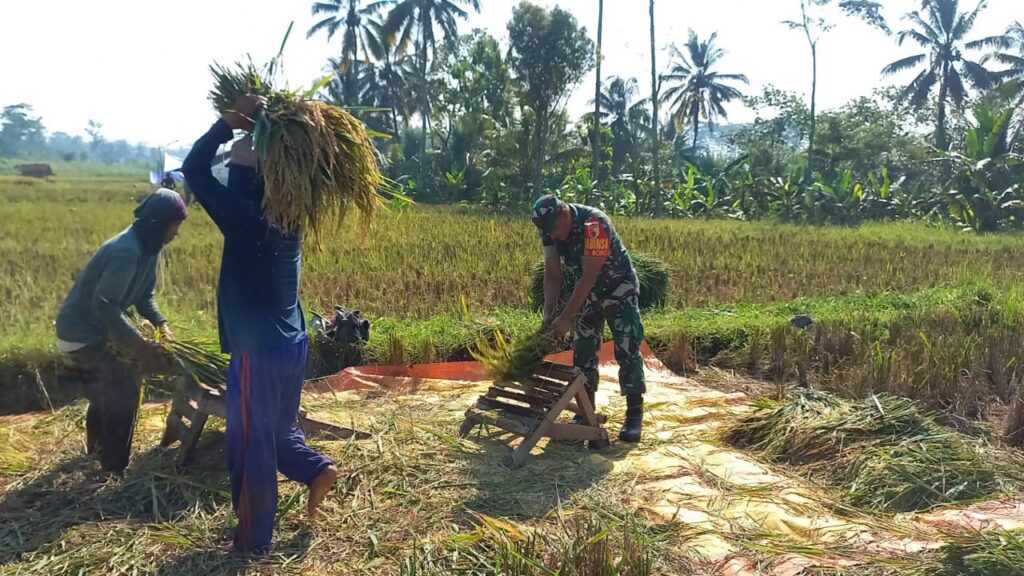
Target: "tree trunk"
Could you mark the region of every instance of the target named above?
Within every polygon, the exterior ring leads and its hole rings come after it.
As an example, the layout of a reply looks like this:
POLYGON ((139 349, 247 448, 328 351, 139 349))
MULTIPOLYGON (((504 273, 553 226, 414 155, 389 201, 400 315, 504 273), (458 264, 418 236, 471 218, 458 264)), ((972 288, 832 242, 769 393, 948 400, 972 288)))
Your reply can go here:
POLYGON ((401 135, 398 124, 396 99, 392 79, 394 73, 390 59, 390 55, 385 53, 385 64, 386 76, 385 81, 388 93, 390 111, 392 127, 396 143, 401 144, 401 135))
POLYGON ((651 124, 652 140, 653 179, 652 188, 652 200, 655 215, 661 215, 662 209, 660 198, 660 169, 659 156, 660 148, 658 86, 657 76, 655 38, 655 0, 649 0, 651 61, 652 103, 653 111, 651 124))
POLYGON ((695 154, 698 145, 699 137, 699 112, 695 111, 692 118, 694 134, 693 135, 693 148, 695 154))
MULTIPOLYGON (((600 154, 601 150, 600 117, 601 108, 600 101, 602 76, 601 71, 603 28, 603 14, 604 0, 599 0, 599 9, 597 35, 596 56, 595 106, 592 131, 592 171, 591 176, 592 182, 597 186, 600 182, 600 154)), ((589 199, 585 194, 584 203, 589 199)))
POLYGON ((813 179, 813 170, 814 148, 816 125, 816 94, 817 72, 816 42, 811 42, 812 68, 812 84, 810 108, 810 124, 809 139, 807 163, 805 175, 805 186, 811 186, 813 179))
POLYGON ((423 84, 420 86, 422 143, 420 159, 421 177, 426 165, 426 158, 427 140, 428 134, 427 129, 429 109, 427 89, 427 65, 428 57, 426 35, 425 31, 429 25, 428 14, 421 10, 420 17, 420 23, 421 27, 420 36, 421 49, 420 60, 420 72, 421 76, 420 81, 423 84))
POLYGON ((544 193, 543 182, 543 169, 545 157, 546 125, 546 112, 537 111, 535 122, 534 133, 535 140, 534 147, 533 184, 533 197, 536 198, 540 196, 544 193))
POLYGON ((948 68, 944 65, 942 74, 940 78, 940 84, 937 107, 936 134, 936 147, 940 150, 947 151, 949 146, 947 141, 946 128, 946 101, 948 94, 948 86, 947 82, 948 74, 948 68))

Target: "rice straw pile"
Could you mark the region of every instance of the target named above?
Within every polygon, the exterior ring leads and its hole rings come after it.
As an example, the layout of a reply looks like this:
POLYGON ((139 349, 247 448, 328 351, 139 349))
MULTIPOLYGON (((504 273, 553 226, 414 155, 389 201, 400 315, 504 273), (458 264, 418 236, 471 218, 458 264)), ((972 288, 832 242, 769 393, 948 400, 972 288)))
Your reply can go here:
POLYGON ((949 503, 966 502, 1012 490, 1020 481, 1020 471, 1017 466, 1001 462, 968 437, 937 424, 932 415, 924 413, 910 400, 880 395, 854 402, 840 399, 826 392, 800 388, 785 402, 760 401, 758 410, 745 418, 727 432, 726 439, 732 445, 756 450, 771 460, 801 467, 813 478, 844 490, 846 500, 852 505, 875 510, 918 511, 949 503))
POLYGON ((255 150, 265 182, 263 205, 268 221, 289 233, 306 233, 318 238, 329 224, 339 224, 351 208, 358 209, 366 226, 383 202, 377 191, 384 185, 376 151, 362 122, 341 108, 313 99, 319 85, 306 92, 292 92, 274 89, 268 76, 273 72, 273 62, 262 75, 251 62, 229 68, 215 64, 210 67, 216 83, 208 98, 220 113, 227 112, 238 97, 249 95, 265 98, 265 104, 255 119, 252 133, 255 150))
POLYGON ((1024 530, 1009 531, 993 530, 984 532, 978 531, 957 535, 940 549, 939 559, 919 572, 919 576, 1024 576, 1024 530))

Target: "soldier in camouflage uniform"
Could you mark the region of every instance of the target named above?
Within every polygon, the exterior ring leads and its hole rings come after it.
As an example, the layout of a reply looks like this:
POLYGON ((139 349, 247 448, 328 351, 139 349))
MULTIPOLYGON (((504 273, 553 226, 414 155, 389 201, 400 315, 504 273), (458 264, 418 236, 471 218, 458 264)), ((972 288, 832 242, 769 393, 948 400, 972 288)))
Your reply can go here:
POLYGON ((641 436, 643 409, 643 395, 646 391, 643 361, 639 349, 644 333, 638 306, 639 284, 631 260, 608 216, 598 209, 578 204, 568 204, 548 195, 536 200, 531 219, 539 229, 544 251, 545 270, 544 281, 544 322, 557 338, 565 337, 578 314, 574 340, 574 365, 582 370, 587 377, 588 393, 593 401, 599 380, 597 362, 606 320, 610 323, 616 359, 619 364, 620 390, 627 400, 626 420, 618 438, 623 441, 638 442, 641 436), (565 265, 578 271, 579 280, 560 314, 554 317, 560 295, 563 260, 565 265))

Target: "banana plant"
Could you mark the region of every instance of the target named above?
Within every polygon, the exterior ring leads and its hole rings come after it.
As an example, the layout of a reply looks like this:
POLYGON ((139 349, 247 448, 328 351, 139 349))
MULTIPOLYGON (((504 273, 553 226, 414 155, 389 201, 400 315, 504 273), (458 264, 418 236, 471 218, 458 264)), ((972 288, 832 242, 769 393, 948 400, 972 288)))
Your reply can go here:
POLYGON ((1015 108, 997 97, 978 102, 972 110, 975 121, 966 134, 962 153, 954 152, 947 153, 946 158, 953 166, 953 174, 947 183, 945 193, 949 218, 963 229, 978 232, 989 232, 1024 224, 1024 197, 1020 183, 1024 177, 1024 158, 1010 151, 1009 137, 1011 122, 1015 108))

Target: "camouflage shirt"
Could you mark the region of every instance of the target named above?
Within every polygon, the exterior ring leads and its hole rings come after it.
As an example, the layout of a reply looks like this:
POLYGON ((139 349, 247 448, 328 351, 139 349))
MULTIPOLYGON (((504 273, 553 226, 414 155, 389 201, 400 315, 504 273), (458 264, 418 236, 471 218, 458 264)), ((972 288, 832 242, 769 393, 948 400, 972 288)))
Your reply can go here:
POLYGON ((571 212, 573 221, 571 232, 565 241, 554 240, 548 233, 540 232, 543 247, 554 246, 565 266, 572 268, 581 276, 584 256, 607 256, 592 292, 602 299, 613 294, 614 289, 627 280, 636 285, 636 274, 629 256, 609 217, 599 209, 579 204, 567 204, 571 212))

